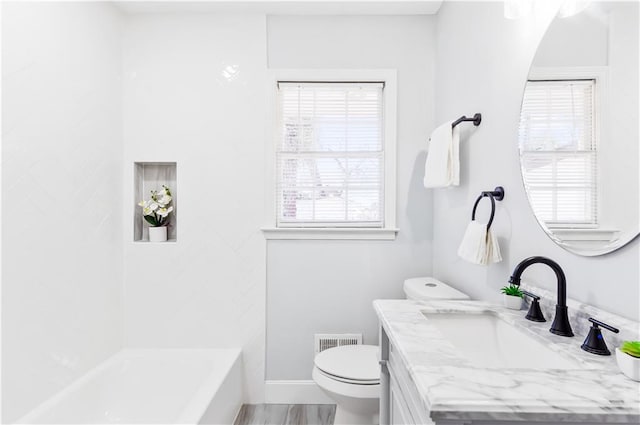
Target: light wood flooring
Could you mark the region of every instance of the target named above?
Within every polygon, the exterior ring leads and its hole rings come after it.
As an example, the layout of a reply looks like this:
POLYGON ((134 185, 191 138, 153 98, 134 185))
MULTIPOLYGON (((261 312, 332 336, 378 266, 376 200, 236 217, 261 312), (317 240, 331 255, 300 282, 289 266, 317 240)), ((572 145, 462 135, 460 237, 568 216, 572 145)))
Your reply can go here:
POLYGON ((321 405, 298 405, 276 404, 245 404, 242 407, 235 421, 234 425, 333 425, 335 416, 336 406, 327 404, 321 405))

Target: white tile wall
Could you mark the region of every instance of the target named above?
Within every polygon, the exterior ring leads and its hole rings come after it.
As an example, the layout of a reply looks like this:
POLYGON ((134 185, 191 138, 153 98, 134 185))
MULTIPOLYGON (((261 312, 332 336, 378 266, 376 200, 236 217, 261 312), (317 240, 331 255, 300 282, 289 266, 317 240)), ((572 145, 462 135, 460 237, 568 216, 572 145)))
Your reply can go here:
POLYGON ((136 347, 242 347, 249 400, 260 401, 263 396, 264 373, 265 293, 265 241, 259 229, 262 224, 264 159, 265 79, 265 16, 201 15, 142 15, 127 17, 124 35, 124 122, 125 156, 124 199, 132 199, 133 161, 177 161, 179 169, 177 187, 180 200, 179 236, 176 244, 136 244, 131 242, 133 203, 124 205, 125 275, 125 345, 136 347))
POLYGON ((122 174, 120 17, 111 5, 104 3, 64 3, 4 2, 2 17, 2 150, 2 224, 3 232, 2 273, 2 385, 3 423, 13 421, 120 348, 122 337, 122 247, 121 242, 122 174))

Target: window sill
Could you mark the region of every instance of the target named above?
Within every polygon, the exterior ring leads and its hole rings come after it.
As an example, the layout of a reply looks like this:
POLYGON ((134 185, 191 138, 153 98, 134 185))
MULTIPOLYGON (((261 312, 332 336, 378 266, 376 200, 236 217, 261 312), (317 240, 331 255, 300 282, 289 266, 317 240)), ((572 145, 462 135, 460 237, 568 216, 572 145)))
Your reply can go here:
POLYGON ((614 241, 620 231, 613 229, 593 229, 563 228, 559 228, 548 228, 554 235, 562 241, 614 241))
POLYGON ((400 229, 390 228, 289 228, 262 228, 265 239, 270 240, 395 240, 397 234, 400 229))

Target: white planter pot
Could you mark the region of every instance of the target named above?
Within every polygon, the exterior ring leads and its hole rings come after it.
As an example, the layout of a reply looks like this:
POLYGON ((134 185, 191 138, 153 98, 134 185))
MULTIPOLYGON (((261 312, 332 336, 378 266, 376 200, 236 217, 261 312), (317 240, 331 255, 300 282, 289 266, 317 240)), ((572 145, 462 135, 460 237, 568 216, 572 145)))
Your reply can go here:
POLYGON ((521 297, 504 294, 503 295, 503 300, 504 306, 510 309, 516 310, 520 310, 522 306, 522 302, 523 300, 521 297))
POLYGON ((167 229, 166 225, 161 227, 149 227, 149 241, 152 242, 163 242, 167 241, 167 229))
POLYGON ((618 348, 616 348, 616 360, 619 367, 623 374, 631 379, 635 381, 640 381, 640 359, 629 355, 623 352, 618 348))

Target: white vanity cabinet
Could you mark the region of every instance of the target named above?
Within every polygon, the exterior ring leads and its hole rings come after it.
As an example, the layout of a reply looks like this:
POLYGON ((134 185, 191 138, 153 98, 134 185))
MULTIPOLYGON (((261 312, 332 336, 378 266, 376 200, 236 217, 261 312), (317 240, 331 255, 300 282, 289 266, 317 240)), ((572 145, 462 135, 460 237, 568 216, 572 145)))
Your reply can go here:
POLYGON ((428 411, 423 408, 420 399, 419 394, 407 370, 388 339, 383 327, 380 328, 381 366, 381 400, 380 425, 435 425, 429 418, 428 411))
POLYGON ((400 390, 399 389, 395 380, 391 379, 389 391, 389 424, 411 424, 415 423, 412 419, 405 401, 400 390))

